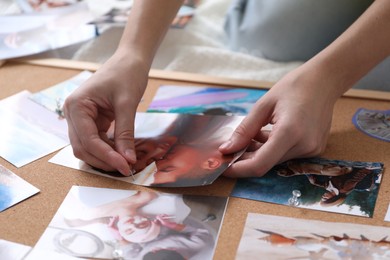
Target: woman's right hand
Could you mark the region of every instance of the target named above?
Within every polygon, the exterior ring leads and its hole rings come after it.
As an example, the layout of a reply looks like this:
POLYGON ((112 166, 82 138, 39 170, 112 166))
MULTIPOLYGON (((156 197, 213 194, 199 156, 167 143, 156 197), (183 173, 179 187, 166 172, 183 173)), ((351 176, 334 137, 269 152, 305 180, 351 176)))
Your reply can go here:
POLYGON ((248 115, 237 128, 228 142, 220 147, 220 151, 225 154, 231 154, 249 146, 248 150, 242 155, 240 159, 231 165, 224 175, 230 177, 260 177, 267 173, 272 167, 289 159, 311 157, 320 155, 325 149, 331 125, 334 105, 340 95, 327 86, 330 81, 324 81, 320 73, 315 73, 311 71, 307 71, 304 66, 291 72, 274 85, 255 105, 248 115), (272 131, 262 129, 268 124, 273 124, 272 131), (254 145, 248 146, 254 141, 254 145))
POLYGON ((146 88, 149 68, 141 59, 137 59, 136 55, 129 57, 126 55, 114 54, 96 73, 69 96, 65 102, 64 107, 65 116, 68 124, 68 132, 74 155, 78 158, 93 166, 106 171, 118 171, 127 176, 132 172, 132 166, 136 161, 136 157, 134 147, 134 120, 137 107, 146 88), (115 120, 113 141, 107 137, 107 131, 115 120))

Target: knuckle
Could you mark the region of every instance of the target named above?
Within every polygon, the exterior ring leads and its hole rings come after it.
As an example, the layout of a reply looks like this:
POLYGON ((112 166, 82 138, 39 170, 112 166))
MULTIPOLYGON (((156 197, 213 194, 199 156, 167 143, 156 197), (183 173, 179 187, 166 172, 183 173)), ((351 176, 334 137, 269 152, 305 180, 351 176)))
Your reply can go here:
POLYGON ((71 114, 75 112, 78 112, 82 109, 80 108, 82 104, 78 98, 71 95, 65 99, 65 100, 62 107, 63 112, 66 117, 70 116, 71 114))
POLYGON ((84 152, 83 154, 83 149, 81 149, 77 147, 73 147, 73 154, 76 158, 81 159, 83 159, 83 156, 84 152))
POLYGON ((307 140, 305 144, 303 153, 310 156, 315 156, 320 154, 324 151, 325 147, 325 146, 320 143, 319 140, 315 139, 309 139, 311 140, 307 140))
POLYGON ((88 151, 93 151, 94 144, 95 142, 100 140, 100 137, 98 136, 93 135, 93 136, 86 137, 84 136, 82 137, 81 135, 80 138, 81 147, 80 149, 88 151))
POLYGON ((123 140, 130 141, 134 142, 134 131, 130 130, 123 130, 118 133, 116 133, 116 140, 122 141, 123 140))
POLYGON ((240 137, 246 137, 248 130, 247 132, 247 128, 246 124, 241 124, 235 129, 234 134, 240 137))
POLYGON ((65 100, 63 105, 64 109, 69 109, 73 104, 77 104, 76 99, 77 98, 75 98, 71 95, 69 96, 68 96, 65 100))

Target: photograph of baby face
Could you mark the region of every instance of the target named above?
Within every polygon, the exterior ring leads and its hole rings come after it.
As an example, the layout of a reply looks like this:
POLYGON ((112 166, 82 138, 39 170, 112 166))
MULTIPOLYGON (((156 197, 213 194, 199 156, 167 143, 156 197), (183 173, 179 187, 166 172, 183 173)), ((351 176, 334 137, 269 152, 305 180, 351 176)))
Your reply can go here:
POLYGON ((160 112, 179 113, 192 114, 215 115, 236 115, 240 116, 247 115, 257 100, 267 92, 267 90, 258 89, 230 88, 203 87, 201 86, 181 86, 161 85, 157 91, 152 102, 151 103, 148 108, 148 112, 160 112))
POLYGON ((138 172, 134 175, 135 179, 133 183, 146 186, 175 187, 199 186, 210 184, 228 168, 241 154, 223 155, 217 148, 229 138, 237 126, 242 121, 243 117, 239 116, 220 116, 160 113, 137 113, 138 118, 135 130, 136 139, 135 143, 137 159, 134 169, 138 172))
POLYGON ((390 142, 390 110, 381 111, 377 110, 371 110, 360 108, 355 114, 353 118, 353 122, 358 129, 364 133, 370 136, 380 140, 390 142))
POLYGON ((249 213, 246 222, 237 253, 236 260, 256 259, 260 255, 265 259, 376 259, 388 259, 390 256, 390 241, 388 238, 390 228, 375 226, 344 223, 328 222, 259 214, 249 213))
POLYGON ((53 251, 71 256, 93 258, 111 259, 121 257, 121 259, 144 259, 148 256, 152 259, 194 259, 212 259, 219 230, 228 198, 219 197, 197 196, 162 193, 151 191, 121 190, 78 186, 73 186, 35 247, 36 249, 53 251))
POLYGON ((242 120, 244 116, 216 116, 164 113, 144 113, 140 112, 136 114, 135 127, 135 143, 137 162, 133 166, 136 173, 132 176, 124 176, 118 172, 106 172, 90 166, 74 157, 71 146, 66 147, 49 160, 49 162, 95 174, 143 186, 178 187, 200 186, 211 184, 241 155, 243 151, 233 155, 224 155, 218 151, 218 147, 227 140, 242 120))
POLYGON ((276 166, 268 172, 265 176, 258 178, 239 179, 231 194, 232 196, 273 203, 303 208, 368 217, 372 217, 375 206, 382 174, 383 170, 383 164, 378 162, 359 162, 335 160, 330 160, 322 158, 312 158, 310 159, 301 159, 291 160, 276 166))
POLYGON ((0 212, 38 193, 40 191, 37 188, 21 178, 0 164, 0 212))

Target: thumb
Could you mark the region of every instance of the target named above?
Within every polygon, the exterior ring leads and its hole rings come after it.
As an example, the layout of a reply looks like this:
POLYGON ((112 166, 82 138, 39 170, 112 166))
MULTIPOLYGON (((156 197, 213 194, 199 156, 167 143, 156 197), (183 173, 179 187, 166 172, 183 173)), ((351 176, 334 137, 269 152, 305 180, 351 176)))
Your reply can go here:
POLYGON ((251 111, 243 120, 238 126, 233 133, 230 138, 219 147, 220 152, 225 154, 229 154, 240 151, 245 148, 251 143, 252 139, 256 137, 259 132, 266 122, 267 113, 258 113, 258 111, 263 111, 260 105, 256 104, 258 106, 251 110, 251 111))
POLYGON ((255 133, 253 133, 253 128, 249 127, 249 123, 251 122, 247 122, 246 117, 235 130, 229 139, 225 142, 219 147, 220 152, 224 153, 225 154, 230 154, 241 150, 248 146, 255 135, 255 133))
POLYGON ((115 146, 117 151, 126 159, 128 163, 132 164, 136 164, 136 156, 134 142, 134 129, 135 113, 124 113, 123 110, 118 110, 122 112, 116 113, 115 124, 115 136, 114 134, 115 142, 115 146))

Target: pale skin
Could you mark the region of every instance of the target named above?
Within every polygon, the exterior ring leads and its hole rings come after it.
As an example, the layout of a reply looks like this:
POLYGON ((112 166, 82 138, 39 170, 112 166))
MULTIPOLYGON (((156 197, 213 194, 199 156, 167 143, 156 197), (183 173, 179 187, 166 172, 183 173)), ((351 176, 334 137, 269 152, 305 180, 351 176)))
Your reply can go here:
POLYGON ((300 67, 288 74, 275 84, 267 94, 258 101, 250 113, 236 130, 228 142, 221 147, 220 151, 226 153, 235 152, 249 144, 252 138, 262 143, 255 151, 247 153, 227 170, 225 176, 236 177, 261 176, 276 164, 294 158, 315 156, 321 154, 325 149, 331 123, 334 105, 338 98, 356 82, 390 54, 390 33, 388 29, 390 24, 390 2, 385 0, 376 0, 370 7, 352 26, 328 47, 300 67), (262 132, 261 127, 271 122, 274 126, 271 132, 262 132))
MULTIPOLYGON (((228 154, 239 151, 254 140, 258 141, 257 145, 251 145, 251 150, 247 152, 224 173, 229 177, 262 176, 276 164, 294 158, 317 156, 325 150, 331 124, 334 104, 343 93, 390 54, 390 0, 376 0, 368 9, 347 31, 321 52, 298 68, 290 72, 274 85, 256 104, 228 141, 219 148, 222 153, 228 154), (272 131, 267 132, 260 129, 269 123, 274 125, 272 131)), ((125 175, 129 175, 136 160, 136 154, 134 150, 134 119, 136 110, 147 84, 148 72, 157 49, 182 2, 177 0, 156 1, 150 0, 134 1, 134 5, 129 16, 128 23, 116 52, 93 76, 67 99, 64 107, 69 129, 69 135, 75 156, 93 166, 108 171, 117 170, 125 175), (110 124, 115 119, 114 145, 109 141, 106 134, 110 124)))

